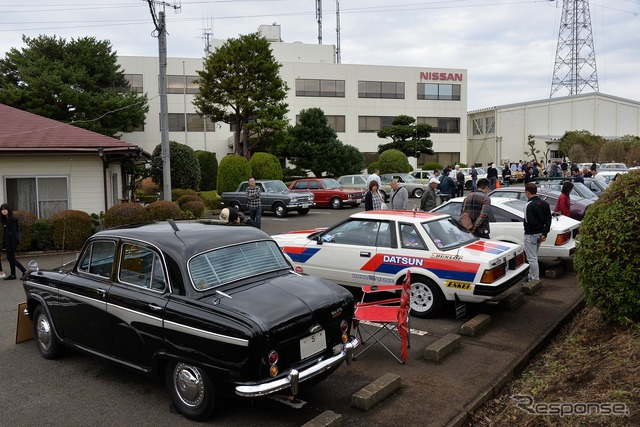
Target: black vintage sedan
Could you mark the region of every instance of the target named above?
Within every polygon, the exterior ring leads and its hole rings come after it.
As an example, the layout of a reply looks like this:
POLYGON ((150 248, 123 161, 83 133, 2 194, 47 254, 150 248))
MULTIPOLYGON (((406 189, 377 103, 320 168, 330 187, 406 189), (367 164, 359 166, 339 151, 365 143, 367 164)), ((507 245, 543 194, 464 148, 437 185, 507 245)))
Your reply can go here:
POLYGON ((44 358, 56 358, 68 347, 99 356, 141 373, 164 376, 169 393, 177 409, 187 417, 199 420, 211 417, 220 396, 227 394, 252 398, 283 391, 295 394, 300 383, 318 381, 336 369, 344 361, 350 362, 353 350, 359 343, 350 333, 354 307, 352 294, 334 283, 318 278, 296 274, 276 243, 265 233, 253 227, 172 221, 100 231, 87 241, 73 267, 43 271, 33 260, 23 283, 28 302, 28 314, 33 320, 37 346, 44 358))

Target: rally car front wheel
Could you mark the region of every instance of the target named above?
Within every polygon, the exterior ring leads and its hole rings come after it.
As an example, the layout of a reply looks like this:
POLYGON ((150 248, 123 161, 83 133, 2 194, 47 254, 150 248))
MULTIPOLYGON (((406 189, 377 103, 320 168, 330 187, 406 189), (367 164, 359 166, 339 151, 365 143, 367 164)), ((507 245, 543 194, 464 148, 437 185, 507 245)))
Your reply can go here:
POLYGON ((431 318, 438 315, 445 303, 445 299, 439 287, 429 279, 417 276, 417 277, 412 278, 410 302, 412 315, 421 318, 431 318))

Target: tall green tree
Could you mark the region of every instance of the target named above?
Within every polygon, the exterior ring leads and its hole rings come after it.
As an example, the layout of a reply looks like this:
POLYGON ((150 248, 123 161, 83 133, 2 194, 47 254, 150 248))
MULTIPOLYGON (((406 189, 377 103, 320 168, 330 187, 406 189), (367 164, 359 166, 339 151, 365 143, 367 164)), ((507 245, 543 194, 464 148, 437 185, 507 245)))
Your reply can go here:
POLYGON ((433 144, 430 138, 432 127, 427 124, 415 124, 416 119, 406 115, 399 115, 392 121, 392 126, 378 131, 377 136, 380 138, 391 138, 392 142, 384 144, 380 144, 378 148, 378 154, 387 150, 394 149, 401 151, 408 157, 418 157, 421 153, 432 155, 434 152, 432 148, 433 144))
POLYGON ((194 98, 196 109, 201 115, 209 117, 215 122, 222 122, 235 126, 234 145, 234 153, 249 159, 251 151, 258 145, 263 149, 265 141, 274 142, 268 138, 272 133, 284 131, 288 123, 285 118, 288 106, 285 102, 287 87, 286 83, 280 76, 279 72, 281 65, 275 60, 268 41, 257 33, 253 33, 230 39, 206 58, 203 71, 199 71, 199 91, 194 98))
POLYGON ((20 50, 12 48, 0 62, 0 103, 52 119, 71 124, 111 137, 120 137, 122 133, 129 132, 144 124, 148 106, 147 94, 139 94, 131 91, 109 41, 99 41, 92 37, 68 40, 42 35, 36 38, 22 37, 27 47, 20 50))
POLYGON ((354 147, 344 144, 338 140, 336 132, 331 128, 323 111, 319 108, 311 108, 300 112, 297 125, 289 128, 289 137, 280 153, 289 159, 296 167, 312 171, 318 177, 325 173, 336 176, 346 174, 359 173, 364 167, 364 157, 361 152, 354 147))
MULTIPOLYGON (((561 155, 568 155, 568 154, 573 145, 580 145, 582 148, 589 161, 593 161, 597 159, 600 148, 605 141, 602 137, 593 134, 586 130, 580 131, 567 131, 561 138, 559 144, 559 151, 561 155)), ((570 160, 578 162, 585 160, 583 159, 574 159, 570 158, 570 160)))

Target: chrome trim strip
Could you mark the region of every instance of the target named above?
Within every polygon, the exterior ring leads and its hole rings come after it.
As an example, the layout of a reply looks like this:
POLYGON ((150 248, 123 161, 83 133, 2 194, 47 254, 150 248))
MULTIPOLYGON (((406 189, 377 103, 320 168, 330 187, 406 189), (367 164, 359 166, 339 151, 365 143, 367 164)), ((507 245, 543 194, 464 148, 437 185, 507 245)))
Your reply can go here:
POLYGON ((152 316, 146 313, 130 309, 131 308, 124 307, 109 303, 111 304, 107 304, 107 313, 113 313, 117 318, 122 320, 127 324, 131 326, 133 322, 140 318, 147 319, 151 321, 141 321, 141 323, 150 325, 162 328, 163 319, 155 316, 152 316))
POLYGON ((83 301, 87 304, 94 307, 100 308, 106 311, 106 303, 107 305, 106 299, 102 300, 95 298, 93 298, 75 293, 65 290, 58 288, 56 288, 60 294, 73 299, 78 299, 83 301))
POLYGON ((165 320, 164 324, 166 329, 169 329, 174 331, 188 334, 211 340, 244 347, 248 347, 249 343, 248 339, 239 338, 223 335, 177 323, 165 320))

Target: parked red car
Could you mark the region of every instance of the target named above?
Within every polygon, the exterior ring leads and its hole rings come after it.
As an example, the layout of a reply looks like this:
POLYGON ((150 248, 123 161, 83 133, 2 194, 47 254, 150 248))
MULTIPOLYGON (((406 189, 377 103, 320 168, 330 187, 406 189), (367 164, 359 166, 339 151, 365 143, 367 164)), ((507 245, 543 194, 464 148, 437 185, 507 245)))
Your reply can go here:
POLYGON ((344 189, 334 178, 307 178, 305 179, 299 179, 292 182, 289 189, 298 192, 310 192, 314 194, 314 198, 315 206, 329 206, 335 209, 339 209, 344 205, 348 205, 354 207, 358 207, 363 201, 365 192, 360 190, 344 189))

